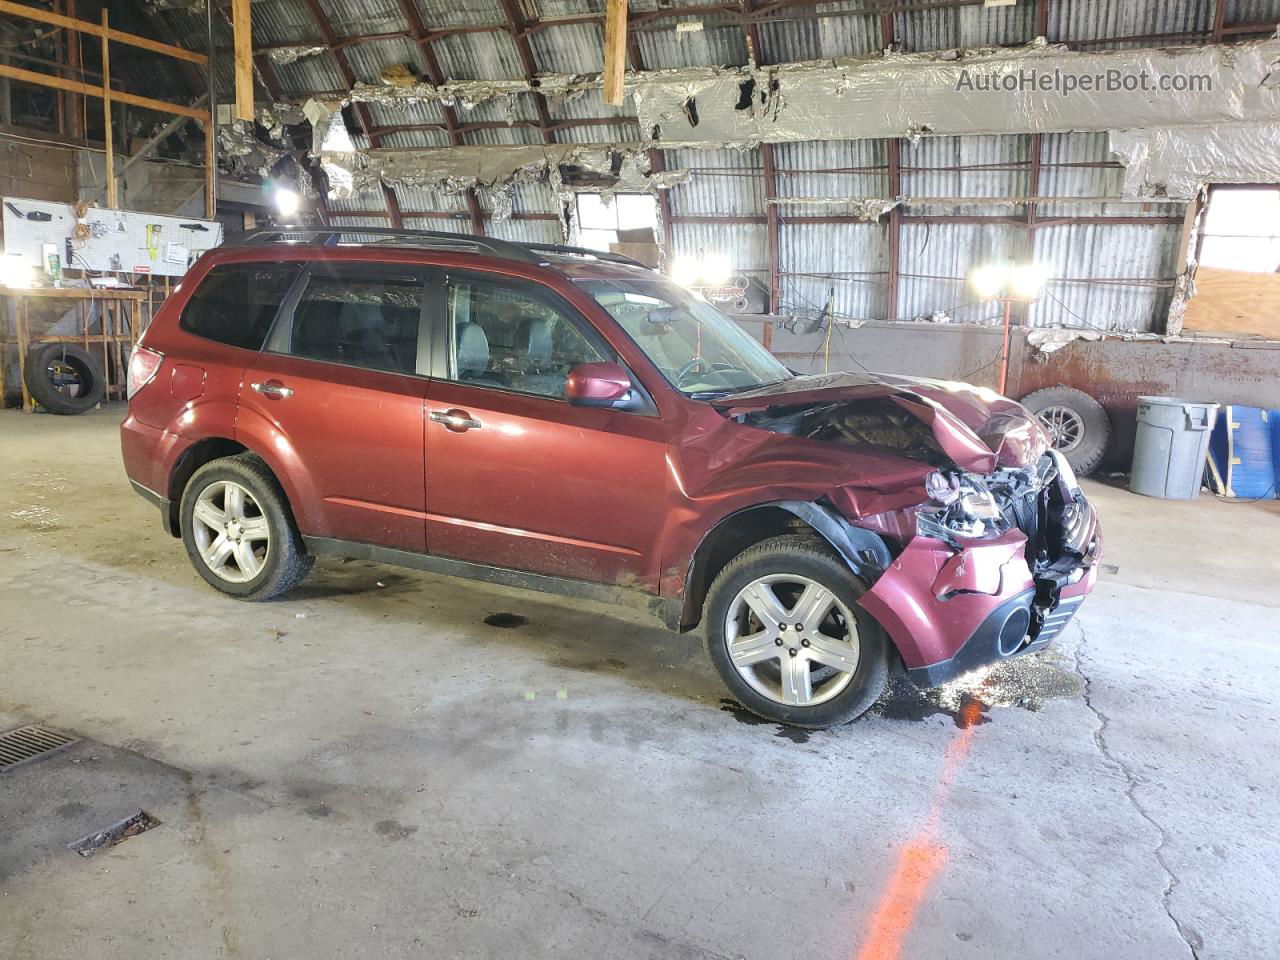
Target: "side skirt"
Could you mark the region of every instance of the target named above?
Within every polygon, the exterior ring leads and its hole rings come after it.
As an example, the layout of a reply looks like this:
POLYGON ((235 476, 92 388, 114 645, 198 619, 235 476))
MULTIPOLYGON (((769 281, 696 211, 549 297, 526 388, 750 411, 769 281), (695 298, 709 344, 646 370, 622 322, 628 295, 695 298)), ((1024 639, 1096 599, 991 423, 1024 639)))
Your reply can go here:
POLYGON ((308 553, 314 555, 368 560, 425 571, 430 573, 451 576, 642 610, 662 620, 669 629, 678 630, 681 602, 634 589, 575 579, 550 576, 520 570, 401 550, 365 543, 303 535, 308 553))

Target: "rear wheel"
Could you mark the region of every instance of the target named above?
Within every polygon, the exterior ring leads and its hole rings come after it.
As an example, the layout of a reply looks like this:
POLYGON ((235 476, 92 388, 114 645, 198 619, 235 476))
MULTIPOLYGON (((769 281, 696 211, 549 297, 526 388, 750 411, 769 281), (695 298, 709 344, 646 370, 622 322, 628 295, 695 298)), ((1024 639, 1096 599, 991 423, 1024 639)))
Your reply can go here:
POLYGON ((850 721, 868 710, 883 690, 888 676, 888 641, 881 627, 856 602, 867 589, 835 551, 819 541, 799 534, 771 538, 746 550, 726 566, 713 583, 707 599, 707 627, 710 655, 724 682, 741 704, 761 717, 800 727, 823 728, 850 721))
POLYGON ((261 459, 251 454, 244 454, 212 461, 194 472, 183 494, 180 515, 182 537, 192 564, 205 580, 220 591, 244 600, 267 600, 286 592, 302 580, 314 561, 307 555, 279 484, 261 459))

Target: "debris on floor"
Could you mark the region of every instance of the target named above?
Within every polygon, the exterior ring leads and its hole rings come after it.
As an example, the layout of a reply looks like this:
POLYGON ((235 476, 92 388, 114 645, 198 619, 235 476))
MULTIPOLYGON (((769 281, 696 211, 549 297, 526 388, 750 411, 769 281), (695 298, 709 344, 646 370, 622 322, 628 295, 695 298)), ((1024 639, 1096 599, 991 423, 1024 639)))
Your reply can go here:
POLYGON ((90 857, 103 848, 111 847, 160 825, 160 821, 144 810, 140 810, 135 814, 118 822, 103 830, 68 844, 68 848, 83 857, 90 857))

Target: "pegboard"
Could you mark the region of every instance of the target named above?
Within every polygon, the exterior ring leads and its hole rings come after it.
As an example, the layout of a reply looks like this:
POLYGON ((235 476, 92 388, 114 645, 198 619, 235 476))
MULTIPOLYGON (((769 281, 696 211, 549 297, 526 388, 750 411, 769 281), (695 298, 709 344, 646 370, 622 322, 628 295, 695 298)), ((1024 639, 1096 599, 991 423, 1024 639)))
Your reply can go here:
POLYGON ((43 270, 42 245, 49 242, 57 245, 63 269, 86 269, 93 272, 116 272, 181 277, 199 254, 222 243, 222 225, 216 221, 92 207, 87 208, 83 221, 90 235, 78 241, 73 236, 77 222, 72 204, 7 197, 2 200, 5 254, 18 255, 43 270), (28 219, 33 212, 39 219, 28 219))

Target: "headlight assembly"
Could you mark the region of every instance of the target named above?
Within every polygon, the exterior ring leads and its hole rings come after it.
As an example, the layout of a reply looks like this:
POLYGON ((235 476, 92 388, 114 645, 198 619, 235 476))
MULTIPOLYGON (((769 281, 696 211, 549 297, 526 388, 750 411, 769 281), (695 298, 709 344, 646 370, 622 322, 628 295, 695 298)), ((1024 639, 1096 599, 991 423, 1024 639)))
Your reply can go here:
POLYGON ((917 532, 921 535, 947 540, 956 537, 967 539, 982 539, 998 536, 1008 530, 1008 524, 997 501, 981 478, 967 473, 944 473, 936 471, 925 478, 925 489, 931 499, 917 511, 917 532))

